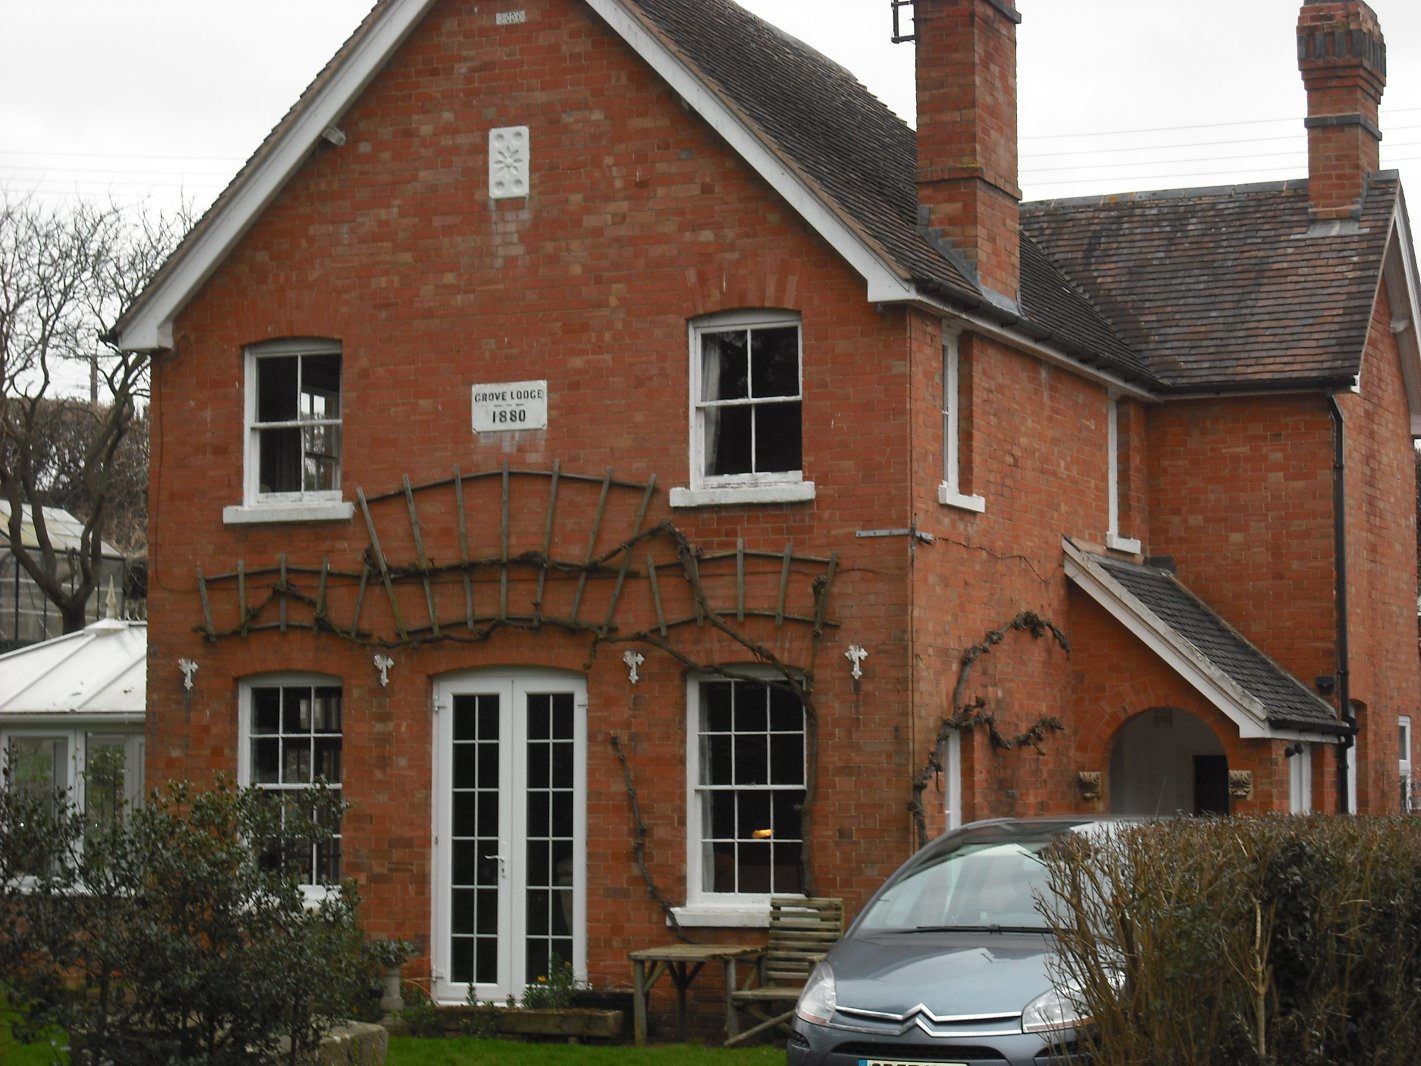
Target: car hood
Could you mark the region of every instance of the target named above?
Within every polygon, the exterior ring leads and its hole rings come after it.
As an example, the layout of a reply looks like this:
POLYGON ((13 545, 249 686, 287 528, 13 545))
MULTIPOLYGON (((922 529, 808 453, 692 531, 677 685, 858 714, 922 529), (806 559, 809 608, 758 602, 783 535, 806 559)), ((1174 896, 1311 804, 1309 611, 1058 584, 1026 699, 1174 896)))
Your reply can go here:
POLYGON ((904 1017, 920 1006, 940 1020, 970 1016, 1019 1014, 1025 1005, 1052 986, 1047 964, 1056 955, 1054 938, 1047 934, 981 931, 876 933, 849 937, 839 942, 827 958, 836 980, 839 1009, 904 1017))

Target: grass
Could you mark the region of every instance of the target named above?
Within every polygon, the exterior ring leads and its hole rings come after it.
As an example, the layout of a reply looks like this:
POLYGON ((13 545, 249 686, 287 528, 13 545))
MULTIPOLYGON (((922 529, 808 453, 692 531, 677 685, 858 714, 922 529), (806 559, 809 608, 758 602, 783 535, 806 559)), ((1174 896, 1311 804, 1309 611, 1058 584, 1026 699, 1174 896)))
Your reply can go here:
POLYGON ((786 1058, 782 1045, 763 1045, 729 1049, 680 1044, 639 1047, 619 1045, 577 1045, 546 1043, 526 1043, 468 1038, 424 1039, 409 1037, 391 1037, 386 1066, 467 1066, 472 1063, 490 1066, 674 1066, 782 1066, 786 1058))

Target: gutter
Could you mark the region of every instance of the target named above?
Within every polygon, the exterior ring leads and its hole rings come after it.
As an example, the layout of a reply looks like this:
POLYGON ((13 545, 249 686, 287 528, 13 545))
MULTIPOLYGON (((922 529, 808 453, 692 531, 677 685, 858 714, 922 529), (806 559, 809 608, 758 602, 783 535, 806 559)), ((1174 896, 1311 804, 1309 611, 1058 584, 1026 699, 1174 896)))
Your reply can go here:
POLYGON ((1338 763, 1338 811, 1342 814, 1349 814, 1350 774, 1348 763, 1349 752, 1354 748, 1358 726, 1350 705, 1350 655, 1348 622, 1347 553, 1345 507, 1346 468, 1345 461, 1345 419, 1334 392, 1328 392, 1328 401, 1334 428, 1333 499, 1334 513, 1335 591, 1337 622, 1337 691, 1340 715, 1347 731, 1340 741, 1338 763))

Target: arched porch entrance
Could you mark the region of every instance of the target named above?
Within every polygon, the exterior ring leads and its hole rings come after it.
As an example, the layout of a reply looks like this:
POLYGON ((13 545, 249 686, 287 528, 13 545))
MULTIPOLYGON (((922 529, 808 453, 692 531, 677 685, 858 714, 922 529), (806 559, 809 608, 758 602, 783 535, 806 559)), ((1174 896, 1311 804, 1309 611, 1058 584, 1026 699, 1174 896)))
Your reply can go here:
POLYGON ((1111 813, 1132 815, 1229 814, 1228 765, 1223 746, 1209 726, 1197 716, 1176 708, 1162 707, 1148 710, 1127 721, 1116 734, 1110 761, 1108 794, 1111 813))

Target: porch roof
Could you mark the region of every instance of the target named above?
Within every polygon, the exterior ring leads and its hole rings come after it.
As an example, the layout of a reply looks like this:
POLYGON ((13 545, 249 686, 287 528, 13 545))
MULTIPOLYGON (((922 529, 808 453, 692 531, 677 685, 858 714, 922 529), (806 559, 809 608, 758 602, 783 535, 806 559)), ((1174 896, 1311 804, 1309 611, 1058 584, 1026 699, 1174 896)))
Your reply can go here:
POLYGON ((1086 552, 1067 539, 1064 543, 1067 575, 1076 585, 1110 613, 1239 727, 1241 738, 1332 738, 1350 731, 1333 708, 1244 637, 1168 570, 1086 552))

